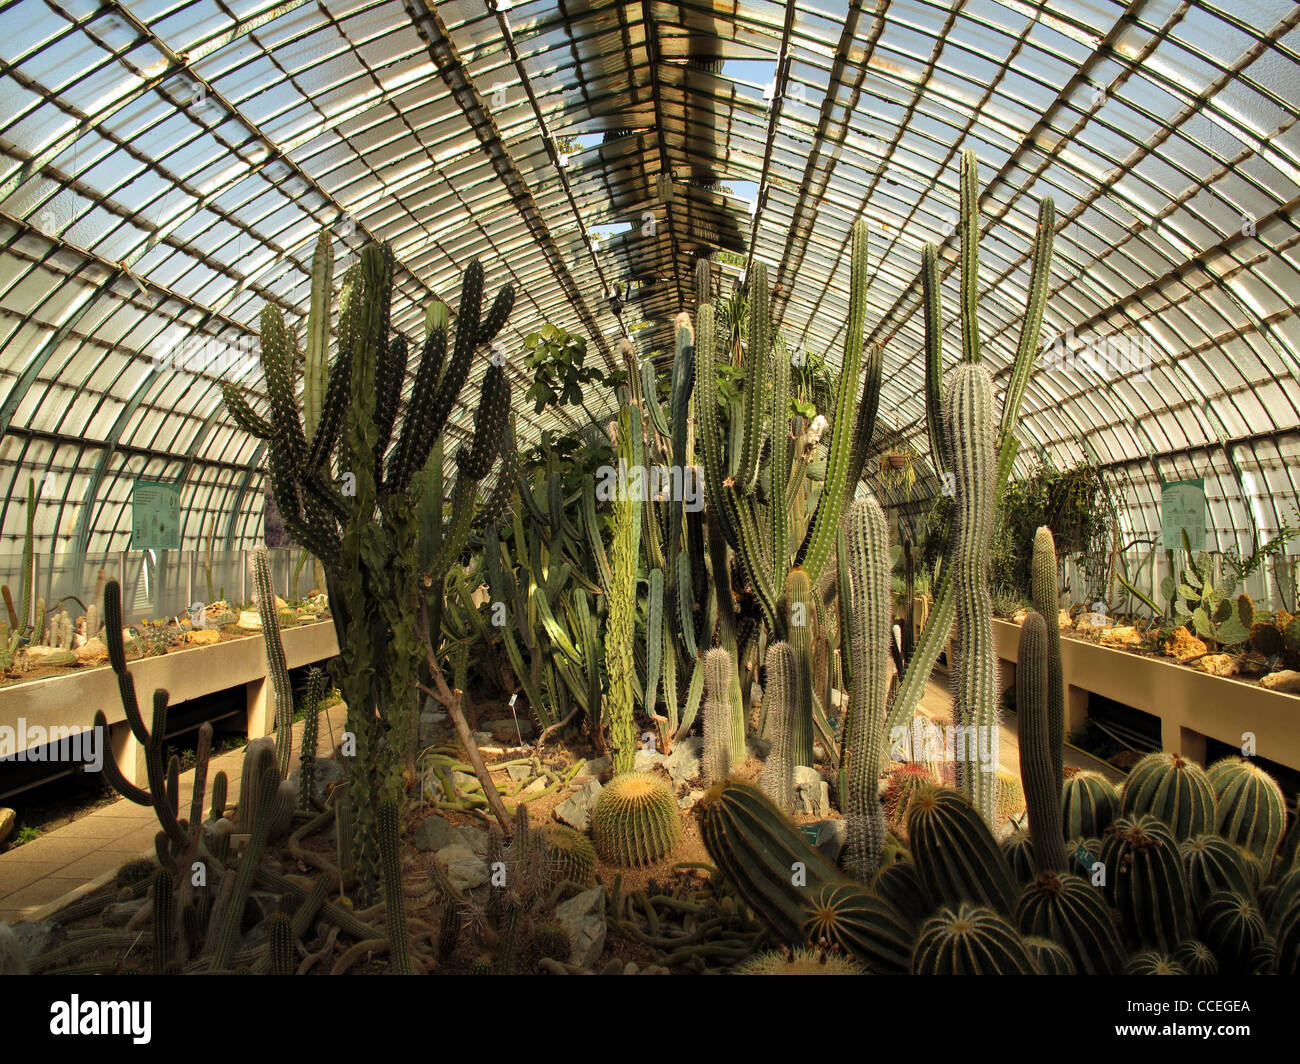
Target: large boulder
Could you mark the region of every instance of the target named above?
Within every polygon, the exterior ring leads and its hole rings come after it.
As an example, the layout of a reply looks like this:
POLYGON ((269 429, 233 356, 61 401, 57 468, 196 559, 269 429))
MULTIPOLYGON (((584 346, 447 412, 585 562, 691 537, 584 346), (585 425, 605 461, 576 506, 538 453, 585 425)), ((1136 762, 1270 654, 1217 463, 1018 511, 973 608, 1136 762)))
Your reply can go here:
POLYGON ((581 893, 558 905, 555 910, 555 919, 567 930, 571 942, 570 963, 589 969, 598 959, 603 951, 606 935, 606 903, 604 886, 598 886, 581 893))

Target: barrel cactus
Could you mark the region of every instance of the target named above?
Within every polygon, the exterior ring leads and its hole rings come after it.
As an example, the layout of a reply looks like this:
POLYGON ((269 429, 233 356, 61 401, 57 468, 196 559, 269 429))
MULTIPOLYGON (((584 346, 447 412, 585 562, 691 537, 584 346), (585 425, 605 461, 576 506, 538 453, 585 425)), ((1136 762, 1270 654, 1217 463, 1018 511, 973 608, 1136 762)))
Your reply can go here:
POLYGON ((865 975, 865 970, 851 959, 832 953, 806 948, 797 948, 788 954, 775 951, 767 951, 754 955, 732 971, 734 975, 865 975))
POLYGON ((1122 967, 1125 950, 1111 913, 1100 892, 1079 876, 1047 872, 1038 876, 1024 888, 1017 905, 1016 918, 1022 933, 1048 938, 1064 947, 1072 956, 1080 974, 1117 974, 1122 967))
POLYGON ((1220 974, 1239 975, 1253 974, 1260 961, 1255 952, 1269 937, 1269 931, 1262 915, 1252 898, 1235 891, 1218 891, 1209 897, 1199 912, 1202 936, 1219 961, 1220 974))
POLYGON ((1133 767, 1125 784, 1121 805, 1121 813, 1128 818, 1138 814, 1152 814, 1168 825, 1176 840, 1180 841, 1213 829, 1216 813, 1214 790, 1206 773, 1200 766, 1176 753, 1157 752, 1145 756, 1133 767))
POLYGON ((1253 896, 1254 889, 1243 851, 1218 835, 1201 834, 1180 844, 1180 851, 1192 899, 1199 905, 1217 891, 1231 890, 1246 896, 1253 896))
POLYGON ((989 975, 1038 974, 1028 947, 1014 926, 998 913, 990 909, 962 902, 955 909, 945 907, 925 924, 915 944, 911 972, 920 975, 989 975))
POLYGON ((1286 808, 1284 796, 1276 781, 1270 775, 1248 760, 1230 756, 1215 763, 1209 769, 1207 775, 1217 803, 1214 831, 1228 840, 1241 846, 1259 858, 1267 867, 1273 860, 1281 843, 1286 824, 1286 808))
POLYGON ((1009 870, 986 823, 966 796, 951 789, 923 785, 914 795, 908 812, 907 828, 918 873, 929 894, 937 901, 953 905, 966 901, 977 902, 1009 915, 1015 910, 1017 892, 1009 870))
POLYGON ((584 887, 594 886, 596 873, 596 851, 590 839, 574 829, 558 824, 549 824, 544 828, 548 866, 548 876, 552 885, 568 880, 584 887))
POLYGON ((1119 814, 1120 806, 1119 792, 1106 777, 1095 771, 1083 770, 1066 779, 1062 788, 1062 807, 1064 835, 1067 840, 1082 837, 1099 837, 1119 814))
POLYGON ((603 860, 615 865, 634 866, 650 864, 663 858, 675 847, 680 837, 681 825, 676 801, 670 788, 663 780, 646 773, 630 773, 616 777, 601 792, 591 813, 591 832, 596 851, 603 860))
POLYGON ((940 782, 921 764, 909 763, 900 766, 892 771, 887 778, 883 799, 883 804, 889 829, 906 839, 906 815, 913 795, 922 784, 936 785, 940 782))
POLYGON ((1178 848, 1170 829, 1163 820, 1151 814, 1141 813, 1133 817, 1122 817, 1113 824, 1103 842, 1100 858, 1106 869, 1105 893, 1108 901, 1118 910, 1126 939, 1169 952, 1192 934, 1189 893, 1178 848))
POLYGON ((1155 950, 1146 950, 1133 955, 1125 965, 1123 975, 1187 975, 1187 971, 1178 961, 1166 953, 1155 950))
POLYGON ((1219 965, 1214 953, 1205 943, 1191 938, 1179 944, 1173 955, 1173 961, 1189 974, 1195 976, 1200 975, 1207 976, 1219 974, 1219 965))

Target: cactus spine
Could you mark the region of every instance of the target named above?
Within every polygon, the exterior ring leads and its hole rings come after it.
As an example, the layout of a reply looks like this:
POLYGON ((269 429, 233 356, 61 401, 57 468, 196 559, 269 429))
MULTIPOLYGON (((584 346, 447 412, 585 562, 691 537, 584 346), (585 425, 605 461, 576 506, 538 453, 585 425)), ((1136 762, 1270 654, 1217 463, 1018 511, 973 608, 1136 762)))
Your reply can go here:
POLYGON ((793 739, 795 708, 793 689, 797 682, 797 668, 790 644, 777 642, 768 647, 766 658, 766 684, 764 695, 771 747, 760 783, 764 795, 783 813, 790 815, 794 807, 793 768, 793 739))
POLYGON ((889 653, 892 606, 888 536, 884 515, 875 500, 870 497, 855 501, 848 514, 848 546, 852 602, 852 625, 849 650, 853 659, 853 684, 845 734, 843 771, 847 771, 848 816, 847 865, 859 882, 868 883, 878 869, 885 833, 884 815, 878 798, 879 780, 884 758, 891 664, 889 653))
POLYGON ((998 735, 997 658, 993 643, 991 598, 988 587, 989 545, 993 539, 997 483, 995 435, 991 377, 983 366, 968 361, 954 368, 945 401, 945 423, 955 478, 956 502, 956 533, 951 571, 956 594, 957 642, 954 676, 954 719, 960 734, 967 738, 958 751, 957 772, 958 784, 990 826, 995 822, 995 776, 998 735), (981 756, 972 757, 972 742, 982 755, 986 746, 994 764, 986 770, 981 756))
POLYGON ((634 773, 616 777, 601 792, 591 814, 591 835, 597 852, 606 862, 626 866, 638 866, 656 862, 672 851, 680 837, 681 823, 676 801, 669 786, 658 778, 645 773, 634 773))
POLYGON ((1056 765, 1060 759, 1060 745, 1053 746, 1053 731, 1049 706, 1049 634, 1044 618, 1036 612, 1028 615, 1021 627, 1016 675, 1016 706, 1019 719, 1020 760, 1036 866, 1039 872, 1067 870, 1067 860, 1062 829, 1061 797, 1063 780, 1056 774, 1056 765))

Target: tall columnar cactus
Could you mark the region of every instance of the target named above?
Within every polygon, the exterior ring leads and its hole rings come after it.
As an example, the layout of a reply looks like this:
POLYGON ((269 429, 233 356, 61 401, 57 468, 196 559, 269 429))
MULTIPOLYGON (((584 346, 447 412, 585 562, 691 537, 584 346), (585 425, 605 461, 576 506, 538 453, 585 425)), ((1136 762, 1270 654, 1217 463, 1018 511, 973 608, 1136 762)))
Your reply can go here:
POLYGON ((794 765, 813 766, 814 727, 812 694, 815 611, 813 589, 806 570, 796 566, 785 577, 784 609, 788 641, 795 663, 794 681, 787 694, 793 699, 793 724, 792 745, 794 765))
POLYGON ((410 975, 413 971, 408 946, 405 908, 401 876, 401 855, 399 845, 399 814, 396 802, 386 799, 379 804, 376 820, 385 898, 390 960, 395 974, 410 975))
POLYGON ((711 784, 724 781, 732 768, 731 745, 730 654, 720 648, 715 648, 707 654, 705 670, 705 690, 703 708, 703 738, 702 773, 705 780, 711 784))
POLYGON ((271 682, 275 699, 276 761, 282 778, 288 775, 292 750, 293 697, 280 630, 276 597, 272 582, 268 552, 263 548, 257 548, 252 557, 254 596, 261 623, 261 629, 267 661, 268 678, 271 682))
MULTIPOLYGON (((605 654, 609 694, 602 714, 609 728, 615 773, 621 774, 632 771, 635 756, 635 728, 633 718, 634 687, 637 681, 634 657, 636 606, 637 532, 640 516, 638 503, 620 491, 612 501, 613 531, 610 561, 612 572, 606 628, 605 654)), ((626 407, 619 416, 619 453, 622 460, 632 463, 631 418, 626 407)))
POLYGON ((1063 779, 1065 726, 1065 700, 1059 624, 1059 596, 1057 582, 1057 558, 1051 529, 1044 526, 1037 529, 1033 545, 1031 587, 1033 607, 1043 618, 1046 627, 1047 647, 1047 718, 1054 776, 1063 779))
POLYGON ((1241 846, 1256 856, 1266 867, 1270 866, 1281 844, 1286 822, 1286 805, 1281 789, 1271 776, 1249 761, 1234 756, 1221 760, 1210 766, 1207 776, 1216 798, 1215 831, 1229 841, 1241 846))
POLYGON ((319 716, 324 702, 325 684, 325 672, 318 668, 311 668, 308 677, 308 685, 305 703, 300 755, 299 806, 305 810, 310 809, 315 801, 315 769, 318 738, 319 716))
POLYGON ((1067 862, 1062 825, 1061 798, 1063 781, 1056 774, 1059 747, 1053 747, 1049 706, 1048 631, 1043 617, 1036 612, 1028 615, 1021 628, 1016 675, 1016 706, 1019 722, 1020 760, 1029 819, 1029 825, 1038 871, 1066 871, 1067 862))
POLYGON ((966 361, 954 368, 945 401, 945 426, 955 476, 956 532, 951 570, 956 599, 957 639, 954 685, 954 720, 965 741, 958 751, 957 776, 960 787, 991 826, 995 818, 994 774, 997 767, 999 724, 996 649, 993 642, 992 607, 988 581, 990 546, 993 537, 997 491, 996 421, 993 409, 991 377, 983 366, 966 361))
POLYGON ((847 516, 852 620, 848 651, 853 660, 853 682, 847 721, 841 772, 847 772, 847 866, 858 881, 866 883, 876 874, 884 844, 885 820, 879 797, 879 777, 884 764, 889 690, 891 676, 890 645, 892 610, 888 533, 883 513, 873 497, 855 501, 847 516))
POLYGON ((1156 816, 1169 827, 1178 842, 1214 829, 1216 814, 1216 804, 1212 785, 1204 770, 1194 763, 1178 754, 1157 752, 1146 755, 1132 768, 1125 784, 1121 805, 1121 813, 1128 818, 1145 812, 1156 816))
POLYGON ((705 690, 707 700, 719 704, 716 712, 721 716, 724 707, 728 710, 724 719, 727 723, 726 742, 726 771, 743 764, 746 758, 745 735, 745 720, 743 715, 737 712, 732 686, 735 678, 735 666, 731 655, 725 648, 715 647, 709 651, 705 658, 705 690))
POLYGON ((794 811, 793 767, 793 735, 795 728, 795 701, 793 690, 797 682, 797 667, 793 651, 788 643, 779 642, 769 645, 766 656, 766 685, 764 689, 765 711, 771 745, 760 783, 762 793, 787 816, 794 811))

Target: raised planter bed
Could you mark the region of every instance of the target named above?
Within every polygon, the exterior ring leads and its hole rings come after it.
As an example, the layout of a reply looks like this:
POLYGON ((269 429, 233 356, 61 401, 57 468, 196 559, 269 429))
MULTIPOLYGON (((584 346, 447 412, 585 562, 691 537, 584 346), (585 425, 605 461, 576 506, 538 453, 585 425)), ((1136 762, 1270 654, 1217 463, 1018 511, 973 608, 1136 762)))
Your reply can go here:
MULTIPOLYGON (((97 709, 103 711, 109 723, 109 739, 114 758, 128 780, 142 785, 145 777, 143 750, 126 723, 115 673, 106 665, 0 686, 0 727, 10 727, 18 737, 35 724, 45 729, 83 730, 92 726, 97 709)), ((190 648, 158 656, 127 661, 146 720, 151 712, 152 692, 159 687, 167 691, 172 705, 242 685, 246 690, 248 738, 265 735, 272 729, 274 709, 267 672, 264 642, 258 633, 246 638, 190 648)), ((287 666, 292 668, 325 660, 338 654, 334 623, 326 620, 281 630, 287 666)), ((19 742, 19 750, 36 744, 19 742)))
MULTIPOLYGON (((1300 771, 1300 697, 1232 678, 1217 677, 1177 663, 1066 637, 1062 639, 1062 664, 1066 689, 1067 732, 1081 727, 1086 720, 1090 693, 1128 705, 1160 718, 1163 749, 1204 761, 1206 736, 1238 748, 1252 735, 1257 755, 1300 771)), ((995 642, 1000 659, 1012 666, 1017 661, 1020 626, 1010 621, 994 619, 995 642)))

